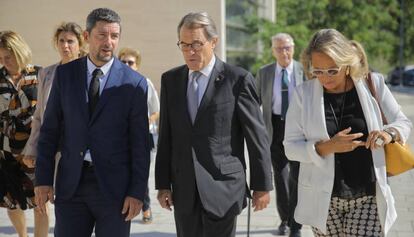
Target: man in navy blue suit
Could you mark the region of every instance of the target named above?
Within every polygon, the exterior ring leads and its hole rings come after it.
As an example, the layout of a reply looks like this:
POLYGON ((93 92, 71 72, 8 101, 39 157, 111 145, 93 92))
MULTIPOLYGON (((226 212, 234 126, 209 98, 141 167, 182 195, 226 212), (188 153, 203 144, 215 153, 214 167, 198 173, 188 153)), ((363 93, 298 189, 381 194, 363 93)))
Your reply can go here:
POLYGON ((114 57, 114 52, 119 43, 121 28, 119 15, 110 9, 100 8, 92 11, 88 16, 84 36, 89 45, 89 52, 88 56, 58 67, 45 113, 45 119, 40 131, 36 172, 36 202, 41 211, 45 211, 46 200, 54 201, 56 218, 55 233, 56 237, 91 236, 94 227, 96 237, 109 236, 130 236, 130 220, 140 213, 148 181, 149 161, 147 102, 147 86, 145 77, 134 71, 114 57), (55 170, 55 153, 61 151, 61 158, 57 166, 55 188, 52 188, 55 170))

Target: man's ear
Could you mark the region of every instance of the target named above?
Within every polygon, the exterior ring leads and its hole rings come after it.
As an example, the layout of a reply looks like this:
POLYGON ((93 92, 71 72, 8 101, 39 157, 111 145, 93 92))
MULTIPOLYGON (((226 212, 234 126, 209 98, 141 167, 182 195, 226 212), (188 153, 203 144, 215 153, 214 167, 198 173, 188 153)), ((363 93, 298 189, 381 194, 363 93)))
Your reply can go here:
POLYGON ((215 49, 218 43, 218 37, 215 37, 211 39, 211 44, 213 49, 215 49))
POLYGON ((89 32, 85 30, 83 33, 83 34, 84 39, 87 43, 89 39, 89 32))

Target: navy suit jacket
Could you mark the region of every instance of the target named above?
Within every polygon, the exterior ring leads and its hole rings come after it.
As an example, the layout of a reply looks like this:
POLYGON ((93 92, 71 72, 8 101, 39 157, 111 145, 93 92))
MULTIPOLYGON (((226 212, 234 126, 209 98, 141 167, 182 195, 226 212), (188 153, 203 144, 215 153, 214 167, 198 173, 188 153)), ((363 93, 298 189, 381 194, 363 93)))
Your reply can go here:
POLYGON ((38 145, 38 155, 36 163, 36 185, 53 185, 55 161, 55 153, 60 150, 62 156, 57 167, 57 173, 55 187, 56 198, 66 200, 71 198, 76 190, 81 176, 85 151, 90 150, 99 186, 106 197, 110 200, 123 201, 127 195, 142 200, 147 187, 149 168, 149 160, 147 102, 147 86, 145 77, 132 70, 115 58, 109 73, 108 79, 93 114, 89 114, 87 99, 87 61, 84 57, 58 67, 51 91, 44 117, 44 122, 41 128, 38 145))

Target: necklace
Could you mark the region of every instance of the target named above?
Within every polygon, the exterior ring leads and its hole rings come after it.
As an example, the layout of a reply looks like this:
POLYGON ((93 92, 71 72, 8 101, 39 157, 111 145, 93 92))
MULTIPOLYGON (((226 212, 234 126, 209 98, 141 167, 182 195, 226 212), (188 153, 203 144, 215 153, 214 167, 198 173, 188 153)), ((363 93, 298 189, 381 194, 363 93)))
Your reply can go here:
POLYGON ((328 100, 329 105, 334 117, 335 123, 338 131, 342 130, 341 129, 343 115, 347 91, 346 93, 347 83, 347 78, 345 82, 345 88, 343 96, 342 94, 341 105, 339 121, 333 108, 332 104, 330 100, 328 100))

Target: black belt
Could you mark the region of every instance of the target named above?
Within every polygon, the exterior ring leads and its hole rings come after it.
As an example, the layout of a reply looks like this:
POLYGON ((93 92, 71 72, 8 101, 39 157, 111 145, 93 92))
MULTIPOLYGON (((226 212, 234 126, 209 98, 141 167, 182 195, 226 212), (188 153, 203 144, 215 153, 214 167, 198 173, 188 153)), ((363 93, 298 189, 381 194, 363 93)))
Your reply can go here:
POLYGON ((273 114, 272 115, 272 120, 283 121, 285 120, 281 115, 273 114))
POLYGON ((93 168, 94 167, 93 163, 85 160, 83 162, 83 167, 86 168, 93 168))

